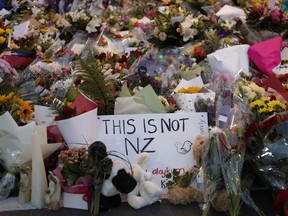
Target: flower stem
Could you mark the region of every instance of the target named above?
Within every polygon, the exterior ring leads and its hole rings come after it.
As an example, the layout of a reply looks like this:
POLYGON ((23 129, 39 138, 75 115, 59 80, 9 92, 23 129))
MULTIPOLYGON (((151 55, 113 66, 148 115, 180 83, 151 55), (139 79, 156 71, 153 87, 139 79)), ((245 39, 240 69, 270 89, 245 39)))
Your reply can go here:
POLYGON ((100 196, 103 183, 103 180, 101 179, 96 179, 94 183, 94 188, 92 200, 91 212, 93 216, 99 216, 100 204, 100 196))

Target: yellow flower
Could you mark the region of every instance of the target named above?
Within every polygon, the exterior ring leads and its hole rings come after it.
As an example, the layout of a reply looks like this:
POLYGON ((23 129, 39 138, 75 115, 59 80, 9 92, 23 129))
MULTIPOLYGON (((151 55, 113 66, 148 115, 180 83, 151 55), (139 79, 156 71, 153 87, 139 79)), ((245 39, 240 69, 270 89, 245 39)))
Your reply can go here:
POLYGON ((2 28, 0 28, 0 34, 4 34, 5 32, 6 31, 2 28))
POLYGON ((16 98, 19 104, 22 105, 26 104, 26 102, 22 99, 18 97, 16 98))
POLYGON ((255 101, 250 103, 249 107, 251 108, 249 109, 253 109, 256 108, 254 109, 261 108, 262 108, 266 106, 264 102, 261 100, 255 100, 255 101))
POLYGON ((183 87, 176 92, 179 93, 189 93, 187 94, 199 93, 201 89, 200 87, 196 86, 190 86, 192 87, 185 88, 183 87))
POLYGON ((271 99, 270 97, 263 97, 262 100, 264 103, 268 103, 271 99))
POLYGON ((269 111, 270 110, 266 108, 268 107, 262 107, 264 108, 260 108, 258 109, 258 113, 261 113, 259 114, 264 113, 268 113, 269 111))
POLYGON ((0 44, 3 44, 6 40, 6 38, 2 36, 0 36, 0 44))
POLYGON ((0 104, 5 104, 8 100, 8 99, 6 95, 0 95, 0 104))
POLYGON ((7 101, 11 99, 13 97, 14 93, 12 92, 11 92, 7 95, 0 95, 0 104, 4 104, 8 102, 7 101))
POLYGON ((269 101, 267 105, 269 106, 267 107, 271 107, 273 111, 281 112, 282 111, 286 110, 286 105, 277 100, 272 100, 274 101, 269 101))
POLYGON ((161 77, 155 76, 154 79, 155 81, 160 82, 161 81, 161 77))
POLYGON ((21 104, 21 106, 18 112, 17 113, 18 117, 19 115, 20 120, 29 121, 33 112, 31 105, 29 103, 23 102, 25 103, 21 104))
POLYGON ((13 30, 9 28, 6 28, 5 32, 8 34, 13 34, 13 30))

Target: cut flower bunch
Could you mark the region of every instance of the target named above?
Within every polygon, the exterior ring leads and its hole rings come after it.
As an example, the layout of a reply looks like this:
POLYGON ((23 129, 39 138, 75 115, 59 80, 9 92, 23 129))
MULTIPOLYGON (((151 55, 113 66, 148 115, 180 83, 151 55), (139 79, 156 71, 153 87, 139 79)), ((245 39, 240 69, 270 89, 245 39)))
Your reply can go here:
MULTIPOLYGON (((114 184, 112 175, 121 176, 125 172, 129 178, 137 178, 135 167, 143 169, 136 188, 131 193, 137 202, 145 197, 148 206, 157 195, 152 190, 145 194, 143 187, 152 183, 152 176, 158 178, 164 177, 156 174, 155 167, 166 163, 162 157, 166 151, 175 156, 174 167, 168 166, 162 170, 169 178, 167 186, 170 202, 189 204, 197 200, 204 215, 209 215, 212 208, 229 215, 241 215, 241 210, 247 206, 259 215, 265 214, 251 197, 258 179, 263 180, 265 188, 271 189, 275 195, 288 189, 287 180, 287 124, 288 120, 287 103, 288 99, 287 86, 288 37, 287 30, 287 2, 277 1, 238 0, 204 1, 178 0, 108 1, 78 0, 66 1, 4 1, 0 27, 0 149, 5 149, 0 155, 0 160, 6 160, 15 149, 8 144, 11 136, 18 145, 16 155, 21 158, 31 153, 41 161, 47 157, 51 146, 46 140, 61 140, 63 144, 56 157, 51 156, 52 166, 45 169, 49 175, 49 186, 43 190, 55 204, 61 203, 60 193, 65 192, 65 198, 78 194, 87 205, 91 214, 98 215, 104 204, 118 202, 109 200, 122 193, 114 184), (146 151, 155 162, 151 171, 151 164, 137 161, 137 155, 146 151), (119 143, 121 151, 116 159, 125 159, 127 167, 119 172, 114 160, 119 143), (185 123, 193 115, 202 117, 189 132, 185 123), (108 183, 112 192, 102 191, 108 183), (168 137, 168 133, 173 133, 174 144, 168 137), (187 159, 191 165, 180 164, 187 159), (179 123, 175 118, 184 116, 179 123), (17 124, 12 123, 8 112, 17 124), (54 195, 53 188, 60 188, 54 195), (34 155, 38 146, 39 154, 34 155), (161 127, 156 124, 159 118, 161 127), (180 141, 187 135, 187 140, 180 141), (136 165, 131 167, 130 161, 136 165)), ((20 184, 29 192, 29 170, 22 166, 20 184)), ((277 214, 285 211, 281 206, 287 205, 287 195, 275 209, 277 214)), ((0 180, 0 189, 6 187, 5 182, 0 180)), ((44 189, 46 177, 41 182, 44 189)), ((51 202, 41 206, 51 207, 51 202)))

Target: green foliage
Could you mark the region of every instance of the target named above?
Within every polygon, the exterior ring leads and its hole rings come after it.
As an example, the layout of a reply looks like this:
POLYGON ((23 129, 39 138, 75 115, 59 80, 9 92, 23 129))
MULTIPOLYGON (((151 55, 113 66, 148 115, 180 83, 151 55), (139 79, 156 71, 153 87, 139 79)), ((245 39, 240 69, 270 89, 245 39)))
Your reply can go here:
POLYGON ((166 185, 167 188, 168 186, 168 189, 176 185, 180 185, 182 187, 188 187, 190 185, 192 177, 193 177, 193 173, 188 171, 180 175, 180 172, 178 170, 174 169, 173 168, 172 172, 167 173, 165 176, 167 180, 166 185))
POLYGON ((179 176, 180 172, 175 169, 173 169, 171 174, 171 172, 170 172, 165 175, 165 176, 167 180, 166 185, 166 187, 170 188, 175 185, 176 185, 180 177, 179 176))
POLYGON ((241 197, 238 195, 234 193, 232 193, 231 195, 230 193, 229 200, 229 204, 228 211, 230 216, 236 216, 240 215, 241 205, 242 207, 241 197))
POLYGON ((73 164, 69 166, 63 166, 62 170, 61 171, 62 175, 65 177, 66 185, 69 187, 73 185, 74 185, 74 184, 79 177, 80 176, 82 176, 82 172, 78 169, 79 164, 73 164))
POLYGON ((76 87, 81 91, 87 96, 97 103, 98 107, 98 115, 105 115, 114 114, 114 104, 115 100, 114 95, 114 90, 106 84, 104 74, 100 71, 102 70, 101 63, 93 56, 90 51, 86 60, 82 59, 76 60, 75 65, 75 71, 74 75, 81 83, 76 87))

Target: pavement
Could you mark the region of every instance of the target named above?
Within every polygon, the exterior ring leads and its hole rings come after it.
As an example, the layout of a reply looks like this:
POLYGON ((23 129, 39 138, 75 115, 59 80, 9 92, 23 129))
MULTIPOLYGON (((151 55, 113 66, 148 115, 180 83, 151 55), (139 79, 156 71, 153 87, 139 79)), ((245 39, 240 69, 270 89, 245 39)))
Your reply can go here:
MULTIPOLYGON (((132 208, 124 201, 121 206, 113 209, 107 212, 101 212, 100 216, 152 216, 173 216, 177 215, 182 216, 201 216, 201 211, 198 204, 194 203, 187 205, 177 205, 171 204, 167 199, 163 199, 161 203, 156 203, 146 207, 136 210, 132 208)), ((68 208, 62 208, 57 211, 50 211, 46 209, 34 209, 26 210, 8 211, 4 211, 0 212, 0 216, 86 216, 90 215, 87 210, 83 210, 68 208)), ((273 206, 272 191, 266 190, 261 190, 257 191, 253 191, 251 195, 257 206, 263 211, 266 216, 275 216, 273 206)), ((241 216, 251 216, 258 215, 252 209, 248 207, 244 204, 241 210, 241 216)), ((221 216, 226 215, 223 213, 219 213, 212 209, 210 216, 221 216)), ((0 205, 1 207, 1 200, 0 205)))

